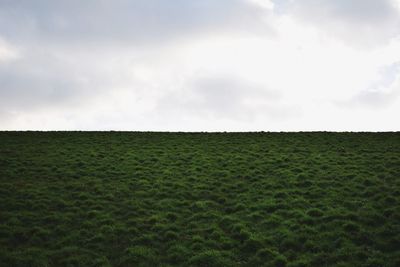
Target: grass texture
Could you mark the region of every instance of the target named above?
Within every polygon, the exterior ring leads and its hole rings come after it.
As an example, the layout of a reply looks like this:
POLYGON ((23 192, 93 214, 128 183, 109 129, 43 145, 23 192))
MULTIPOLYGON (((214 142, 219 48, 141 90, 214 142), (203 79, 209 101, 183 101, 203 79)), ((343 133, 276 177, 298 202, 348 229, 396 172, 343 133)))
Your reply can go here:
POLYGON ((121 266, 372 266, 400 267, 400 133, 155 133, 133 132, 0 132, 0 266, 121 266))

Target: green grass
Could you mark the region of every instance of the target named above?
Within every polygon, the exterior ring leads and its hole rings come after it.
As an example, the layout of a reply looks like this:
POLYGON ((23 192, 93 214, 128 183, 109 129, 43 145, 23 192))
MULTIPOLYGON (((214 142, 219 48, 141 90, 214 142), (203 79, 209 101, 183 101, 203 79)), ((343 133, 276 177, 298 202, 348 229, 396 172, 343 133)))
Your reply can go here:
POLYGON ((400 266, 400 133, 145 133, 113 132, 106 133, 85 132, 0 132, 0 266, 293 266, 400 266))

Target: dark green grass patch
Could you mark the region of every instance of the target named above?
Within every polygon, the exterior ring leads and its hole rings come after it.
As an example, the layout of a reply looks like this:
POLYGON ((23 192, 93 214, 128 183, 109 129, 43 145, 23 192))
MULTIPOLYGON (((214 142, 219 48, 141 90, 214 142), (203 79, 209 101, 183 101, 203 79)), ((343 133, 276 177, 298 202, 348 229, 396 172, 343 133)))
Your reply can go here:
POLYGON ((265 266, 400 266, 400 133, 151 133, 129 132, 0 132, 0 266, 265 266))

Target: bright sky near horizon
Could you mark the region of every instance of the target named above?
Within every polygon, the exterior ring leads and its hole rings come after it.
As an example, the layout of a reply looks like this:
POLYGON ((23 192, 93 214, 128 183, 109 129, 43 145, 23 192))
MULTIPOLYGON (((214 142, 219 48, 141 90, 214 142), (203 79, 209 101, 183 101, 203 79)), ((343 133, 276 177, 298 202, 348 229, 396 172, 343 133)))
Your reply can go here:
POLYGON ((141 0, 0 0, 0 130, 119 130, 154 131, 400 131, 400 0, 141 0))

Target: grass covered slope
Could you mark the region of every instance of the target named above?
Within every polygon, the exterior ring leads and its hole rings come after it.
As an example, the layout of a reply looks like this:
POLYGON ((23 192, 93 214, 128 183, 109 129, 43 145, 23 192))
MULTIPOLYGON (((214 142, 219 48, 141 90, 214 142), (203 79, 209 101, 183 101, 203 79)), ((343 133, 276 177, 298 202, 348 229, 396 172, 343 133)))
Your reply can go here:
POLYGON ((58 133, 2 132, 0 136, 0 266, 257 266, 400 266, 400 133, 243 133, 197 134, 169 133, 96 133, 62 132, 58 133))

